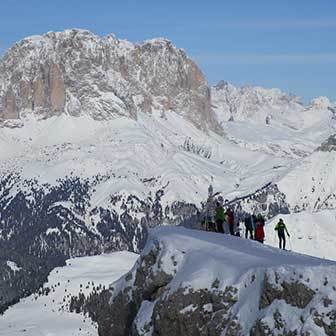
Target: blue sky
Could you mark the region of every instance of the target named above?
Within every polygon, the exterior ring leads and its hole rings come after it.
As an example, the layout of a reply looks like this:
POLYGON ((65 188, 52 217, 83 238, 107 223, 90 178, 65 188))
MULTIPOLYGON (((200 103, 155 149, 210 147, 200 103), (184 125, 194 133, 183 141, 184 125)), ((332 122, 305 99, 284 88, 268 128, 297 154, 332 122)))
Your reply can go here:
POLYGON ((181 1, 128 0, 118 1, 98 0, 94 1, 64 0, 0 0, 0 55, 18 40, 26 36, 76 27, 88 29, 100 35, 104 35, 113 32, 120 38, 125 38, 135 42, 154 37, 165 37, 173 41, 175 45, 186 50, 189 56, 195 59, 211 84, 223 79, 238 85, 258 85, 268 87, 278 87, 288 92, 300 95, 306 101, 315 96, 325 95, 336 101, 336 0, 283 0, 279 1, 263 0, 219 0, 207 1, 193 0, 181 1))

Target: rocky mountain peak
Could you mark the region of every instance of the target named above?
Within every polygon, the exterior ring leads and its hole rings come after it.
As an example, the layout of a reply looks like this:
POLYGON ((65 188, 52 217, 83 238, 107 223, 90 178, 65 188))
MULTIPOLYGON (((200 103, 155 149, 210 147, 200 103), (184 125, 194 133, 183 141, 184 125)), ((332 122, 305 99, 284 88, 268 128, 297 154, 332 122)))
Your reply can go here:
POLYGON ((113 34, 101 38, 87 30, 71 29, 60 32, 50 32, 42 36, 31 36, 15 44, 0 61, 0 120, 21 119, 26 115, 31 114, 42 118, 46 118, 64 113, 75 116, 88 115, 97 120, 104 120, 122 116, 136 119, 138 113, 157 114, 164 118, 166 113, 173 111, 185 117, 201 129, 219 131, 220 129, 211 110, 209 89, 203 74, 194 62, 186 56, 185 52, 177 48, 169 41, 163 38, 148 40, 139 44, 117 39, 113 34))

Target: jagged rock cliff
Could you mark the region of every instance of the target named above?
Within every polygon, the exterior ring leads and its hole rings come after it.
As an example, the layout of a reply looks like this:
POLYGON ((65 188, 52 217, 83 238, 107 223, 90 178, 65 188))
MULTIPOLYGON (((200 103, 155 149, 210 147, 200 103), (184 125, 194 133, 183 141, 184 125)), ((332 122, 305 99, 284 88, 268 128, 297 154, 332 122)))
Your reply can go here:
POLYGON ((111 285, 109 290, 92 294, 88 297, 72 298, 72 309, 82 310, 98 323, 100 335, 128 336, 145 336, 156 335, 169 336, 226 335, 237 336, 296 335, 333 336, 336 325, 336 296, 335 287, 336 263, 267 247, 255 242, 219 234, 214 234, 180 228, 163 228, 153 231, 145 249, 133 269, 119 280, 111 285))
POLYGON ((29 113, 43 118, 65 113, 75 116, 86 114, 97 120, 104 120, 120 116, 124 116, 136 119, 138 111, 163 115, 171 111, 175 111, 194 123, 198 128, 221 131, 211 110, 209 87, 203 75, 197 66, 182 50, 178 49, 165 39, 155 39, 136 44, 121 40, 112 35, 101 38, 88 31, 72 29, 61 32, 50 32, 45 35, 29 37, 19 42, 8 51, 0 62, 0 119, 18 119, 29 113))

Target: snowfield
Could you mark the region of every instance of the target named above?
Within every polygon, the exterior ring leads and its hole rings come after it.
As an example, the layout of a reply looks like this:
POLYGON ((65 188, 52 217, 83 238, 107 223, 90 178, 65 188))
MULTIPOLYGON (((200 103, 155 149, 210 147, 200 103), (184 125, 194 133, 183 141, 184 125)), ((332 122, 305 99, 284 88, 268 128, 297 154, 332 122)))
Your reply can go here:
POLYGON ((22 128, 17 129, 0 128, 0 139, 5 139, 5 143, 1 150, 0 173, 16 171, 20 172, 22 179, 36 179, 41 183, 55 184, 56 179, 71 175, 87 178, 99 174, 114 177, 93 196, 96 200, 96 205, 103 205, 105 200, 109 195, 123 192, 144 197, 151 191, 155 192, 166 185, 163 202, 168 204, 174 201, 186 201, 198 204, 206 198, 209 184, 213 184, 215 191, 224 191, 229 199, 252 192, 261 186, 284 175, 292 165, 292 160, 240 147, 230 141, 211 132, 207 134, 173 112, 164 119, 158 117, 141 114, 137 121, 125 118, 106 121, 95 121, 88 117, 73 117, 64 115, 40 121, 28 119, 22 128), (154 178, 153 183, 143 183, 141 180, 154 178))
POLYGON ((52 271, 44 288, 50 288, 49 294, 41 296, 35 294, 23 299, 17 304, 9 308, 2 317, 0 315, 0 335, 9 336, 98 336, 97 327, 91 319, 83 315, 69 312, 70 297, 81 293, 88 294, 93 291, 93 287, 107 287, 113 281, 119 278, 133 266, 139 255, 128 252, 118 252, 116 253, 87 257, 69 259, 66 266, 57 268, 52 271))

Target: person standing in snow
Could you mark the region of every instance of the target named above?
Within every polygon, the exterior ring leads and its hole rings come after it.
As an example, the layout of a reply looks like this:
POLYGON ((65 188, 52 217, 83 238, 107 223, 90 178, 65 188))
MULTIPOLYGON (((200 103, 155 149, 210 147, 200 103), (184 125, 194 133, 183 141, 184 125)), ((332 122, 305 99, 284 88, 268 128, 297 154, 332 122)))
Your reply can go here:
POLYGON ((207 201, 205 205, 204 212, 205 218, 204 216, 203 226, 207 232, 208 231, 216 232, 216 224, 214 223, 215 211, 216 206, 214 198, 212 194, 212 187, 210 184, 209 191, 209 195, 207 201))
POLYGON ((227 222, 229 226, 229 230, 231 235, 234 235, 234 214, 232 209, 230 208, 229 207, 226 213, 227 215, 227 222))
POLYGON ((265 222, 264 219, 261 214, 259 214, 256 219, 255 239, 255 240, 261 243, 264 243, 265 236, 264 227, 265 222))
POLYGON ((278 233, 279 243, 279 248, 285 250, 286 244, 286 240, 285 231, 288 237, 290 237, 290 236, 288 232, 287 228, 282 218, 280 218, 279 221, 276 226, 275 229, 278 233))
POLYGON ((224 209, 222 205, 218 202, 216 204, 215 220, 217 232, 222 233, 224 233, 223 222, 224 224, 225 214, 224 209))
POLYGON ((245 239, 247 239, 249 234, 250 239, 253 239, 253 230, 254 232, 253 223, 253 219, 252 215, 247 215, 244 220, 245 228, 245 239))

